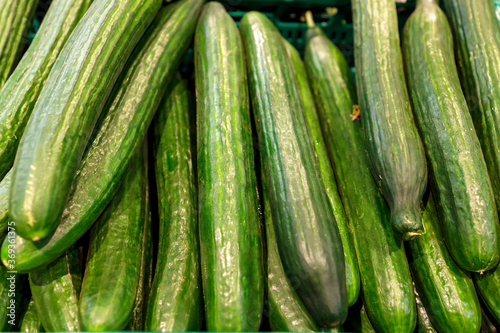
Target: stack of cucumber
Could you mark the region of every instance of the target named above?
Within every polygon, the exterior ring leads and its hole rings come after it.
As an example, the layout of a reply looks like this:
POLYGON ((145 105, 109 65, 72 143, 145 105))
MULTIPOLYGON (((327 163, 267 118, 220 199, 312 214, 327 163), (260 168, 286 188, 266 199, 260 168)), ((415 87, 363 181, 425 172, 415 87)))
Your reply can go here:
POLYGON ((23 54, 26 33, 38 0, 0 0, 0 235, 2 239, 0 277, 0 331, 256 331, 263 330, 309 332, 498 332, 500 321, 500 29, 492 0, 443 0, 446 15, 437 0, 419 0, 400 37, 394 0, 352 0, 356 78, 341 52, 315 24, 311 11, 304 14, 308 27, 303 58, 263 13, 247 12, 237 26, 222 4, 203 0, 179 0, 168 4, 160 0, 53 0, 34 40, 23 54), (190 45, 194 44, 194 75, 181 75, 178 69, 190 45))

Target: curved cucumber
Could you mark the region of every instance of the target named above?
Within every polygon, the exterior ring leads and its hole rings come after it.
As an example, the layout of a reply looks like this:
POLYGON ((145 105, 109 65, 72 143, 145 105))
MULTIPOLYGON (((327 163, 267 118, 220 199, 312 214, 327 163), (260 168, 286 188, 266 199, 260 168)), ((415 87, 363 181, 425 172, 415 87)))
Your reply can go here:
POLYGON ((81 283, 81 272, 79 264, 79 260, 78 249, 73 247, 55 261, 43 268, 35 272, 30 272, 29 277, 30 287, 39 318, 46 331, 62 332, 69 331, 79 331, 81 327, 78 318, 78 298, 80 293, 81 283))
POLYGON ((389 220, 390 213, 386 203, 370 172, 364 145, 362 128, 359 121, 350 119, 357 96, 351 94, 354 90, 353 81, 346 61, 339 49, 322 34, 310 34, 306 45, 305 62, 311 87, 321 121, 325 141, 333 164, 338 186, 347 216, 353 231, 354 240, 361 280, 363 300, 369 318, 375 330, 383 332, 412 332, 416 321, 416 312, 412 282, 402 242, 394 236, 389 220))
POLYGON ((260 324, 264 298, 262 240, 258 209, 257 189, 254 162, 247 81, 244 52, 240 34, 234 22, 220 3, 212 2, 204 6, 195 34, 195 64, 197 107, 198 166, 199 206, 199 225, 202 273, 206 323, 208 331, 258 331, 260 324))
POLYGON ((131 161, 130 169, 122 184, 120 189, 99 219, 92 228, 85 272, 79 302, 79 316, 82 328, 86 331, 111 331, 124 329, 128 322, 134 306, 137 292, 140 282, 140 273, 142 254, 143 234, 148 217, 148 207, 146 154, 141 153, 131 161))
POLYGON ((336 220, 343 246, 346 274, 346 282, 348 302, 348 306, 352 306, 358 298, 360 290, 360 280, 357 260, 351 234, 343 205, 338 190, 329 156, 324 140, 313 96, 309 84, 305 67, 297 50, 288 42, 284 40, 285 45, 292 62, 299 86, 300 93, 304 107, 305 114, 318 160, 323 181, 336 220))
POLYGON ((498 265, 491 270, 487 271, 483 273, 473 273, 472 276, 476 285, 477 289, 487 308, 494 317, 500 324, 500 265, 498 265))
POLYGON ((264 15, 256 12, 248 12, 239 24, 247 54, 250 89, 264 171, 280 257, 289 279, 296 281, 294 288, 317 325, 321 327, 334 327, 342 324, 347 315, 347 299, 346 276, 343 248, 339 232, 323 181, 306 118, 304 109, 293 68, 278 30, 264 15))
POLYGON ((33 297, 30 301, 27 309, 23 316, 20 320, 21 321, 20 326, 20 332, 33 333, 44 332, 44 329, 37 312, 35 305, 33 297))
POLYGON ((92 0, 53 0, 32 43, 0 92, 0 180, 6 174, 13 164, 19 142, 37 99, 50 71, 58 55, 72 31, 87 9, 92 0))
POLYGON ((407 22, 404 31, 403 47, 408 85, 413 104, 415 117, 426 148, 438 212, 441 218, 444 240, 453 259, 463 268, 470 271, 487 270, 499 262, 499 225, 495 200, 487 168, 460 83, 453 59, 454 55, 452 34, 446 17, 435 1, 421 0, 407 22))
MULTIPOLYGON (((125 174, 130 160, 141 144, 168 82, 190 43, 203 0, 183 0, 165 8, 157 17, 126 66, 127 70, 123 73, 116 86, 101 118, 86 153, 79 171, 73 182, 71 195, 60 223, 52 236, 37 242, 33 242, 17 236, 15 241, 16 255, 16 269, 21 272, 31 271, 46 265, 56 258, 79 239, 94 223, 110 202, 125 174)), ((2 249, 2 261, 6 264, 8 259, 7 244, 2 249)))
POLYGON ((189 113, 189 94, 186 83, 178 75, 171 84, 160 105, 154 124, 154 133, 156 142, 155 165, 160 229, 158 259, 148 307, 146 331, 200 331, 203 317, 203 305, 201 287, 201 278, 195 181, 192 158, 189 113))
POLYGON ((0 89, 3 86, 16 66, 22 55, 30 25, 39 0, 0 0, 0 31, 2 32, 0 36, 0 89))
POLYGON ((398 22, 395 2, 391 0, 352 0, 355 44, 355 59, 357 90, 363 123, 369 165, 376 183, 381 187, 384 196, 391 210, 391 224, 396 234, 407 241, 425 232, 421 218, 420 205, 427 183, 427 167, 424 149, 414 122, 404 77, 398 30, 398 22))

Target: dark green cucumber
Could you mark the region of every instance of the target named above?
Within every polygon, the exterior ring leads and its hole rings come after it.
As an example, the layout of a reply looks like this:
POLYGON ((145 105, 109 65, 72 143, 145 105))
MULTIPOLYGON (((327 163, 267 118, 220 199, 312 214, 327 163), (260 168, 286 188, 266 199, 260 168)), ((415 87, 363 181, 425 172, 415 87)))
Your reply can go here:
POLYGON ((12 170, 10 170, 0 182, 0 237, 3 237, 7 231, 8 227, 8 223, 10 219, 8 208, 9 196, 9 192, 12 174, 12 170))
POLYGON ((256 183, 245 58, 241 37, 235 23, 220 3, 212 2, 204 6, 195 34, 195 76, 197 103, 197 149, 199 220, 201 266, 207 331, 258 331, 260 324, 263 307, 264 288, 263 279, 263 257, 261 228, 258 213, 257 187, 256 183))
POLYGON ((37 312, 35 306, 33 297, 30 301, 27 309, 20 320, 21 320, 20 327, 20 332, 33 333, 44 332, 44 329, 37 312))
POLYGON ((407 22, 404 31, 403 47, 408 86, 413 105, 414 115, 425 146, 431 172, 432 185, 440 218, 442 223, 443 234, 448 250, 455 261, 463 268, 470 271, 479 271, 488 269, 499 263, 499 225, 495 200, 487 168, 461 86, 454 61, 453 37, 446 17, 435 0, 419 0, 415 10, 407 22))
POLYGON ((415 331, 418 333, 437 333, 437 332, 433 326, 431 321, 417 291, 415 289, 415 295, 417 310, 417 326, 415 331))
MULTIPOLYGON (((16 270, 24 272, 34 270, 51 262, 79 239, 93 224, 111 200, 126 172, 129 161, 141 144, 168 82, 190 43, 203 0, 183 0, 167 7, 159 14, 130 59, 102 115, 82 163, 72 186, 72 192, 59 226, 51 237, 34 243, 17 236, 15 241, 16 255, 16 270)), ((2 247, 2 261, 8 261, 7 245, 2 247)))
POLYGON ((93 130, 117 79, 127 59, 161 6, 162 0, 95 0, 74 29, 59 54, 44 84, 22 137, 15 160, 11 188, 9 212, 16 224, 17 232, 20 236, 33 241, 45 238, 53 232, 59 223, 70 194, 72 181, 76 174, 93 130))
POLYGON ((195 180, 192 158, 189 113, 189 94, 186 83, 178 75, 171 84, 162 101, 154 122, 155 148, 155 168, 158 197, 158 209, 160 227, 158 259, 149 300, 146 331, 199 331, 202 325, 203 311, 197 214, 195 180))
POLYGON ((6 174, 13 164, 19 142, 40 92, 55 61, 64 44, 76 25, 87 9, 92 0, 53 0, 32 43, 0 92, 0 180, 6 174))
POLYGON ((361 280, 363 300, 369 318, 375 330, 383 332, 412 332, 416 319, 416 313, 412 282, 402 242, 393 234, 390 222, 390 212, 382 195, 370 172, 364 145, 362 128, 359 121, 350 119, 357 96, 350 94, 354 92, 353 81, 346 61, 339 49, 322 34, 311 34, 306 44, 305 63, 309 79, 321 121, 324 137, 333 164, 339 190, 350 225, 353 230, 354 240, 361 280))
POLYGON ((79 316, 82 329, 86 331, 112 331, 125 329, 135 304, 136 295, 140 282, 140 272, 143 249, 143 236, 145 225, 149 218, 147 209, 148 199, 146 156, 147 148, 131 161, 130 169, 118 192, 91 230, 90 243, 87 258, 87 262, 79 302, 79 316))
POLYGON ((285 45, 292 62, 299 86, 300 93, 304 107, 305 114, 318 160, 323 181, 336 220, 343 246, 346 274, 346 282, 348 301, 348 306, 352 306, 358 298, 360 289, 359 273, 356 256, 351 233, 343 205, 339 195, 337 185, 328 153, 324 140, 313 96, 309 84, 305 67, 297 50, 288 42, 284 40, 285 45))
POLYGON ((487 308, 494 317, 500 324, 500 265, 498 265, 491 270, 487 271, 483 273, 473 273, 472 276, 476 285, 477 289, 487 308))
POLYGON ((81 271, 79 261, 78 249, 73 247, 55 261, 43 268, 29 274, 30 287, 37 311, 38 316, 42 324, 46 331, 62 332, 69 331, 79 331, 81 327, 78 317, 78 301, 81 285, 81 271))
POLYGON ((442 333, 465 332, 475 333, 480 329, 481 321, 480 307, 472 279, 469 274, 457 265, 449 254, 443 241, 433 197, 430 194, 423 215, 423 220, 427 233, 409 242, 411 256, 410 267, 417 291, 426 309, 429 317, 436 330, 442 333))
POLYGON ((342 243, 339 232, 322 178, 293 69, 279 32, 265 16, 256 12, 249 12, 243 17, 240 26, 247 55, 250 89, 264 171, 280 257, 288 278, 295 281, 294 286, 297 293, 317 325, 321 327, 334 327, 340 325, 347 317, 347 302, 346 275, 342 243))
POLYGON ((5 267, 0 267, 0 332, 11 331, 16 323, 16 316, 17 312, 21 307, 21 276, 14 271, 10 271, 5 267))
POLYGON ((500 209, 500 120, 498 116, 500 109, 500 26, 496 17, 493 1, 487 0, 444 0, 443 2, 452 28, 455 44, 455 49, 457 56, 457 65, 461 77, 461 81, 470 111, 486 162, 494 192, 497 208, 500 209))
POLYGON ((405 82, 398 30, 398 21, 395 2, 391 0, 352 0, 355 44, 355 60, 357 88, 369 165, 376 183, 380 186, 391 211, 391 224, 396 234, 407 241, 425 232, 420 213, 420 205, 427 183, 427 168, 424 149, 414 121, 405 82))
POLYGON ((0 0, 0 31, 2 32, 0 36, 0 89, 3 86, 16 66, 22 55, 24 49, 32 19, 38 4, 38 0, 0 0))

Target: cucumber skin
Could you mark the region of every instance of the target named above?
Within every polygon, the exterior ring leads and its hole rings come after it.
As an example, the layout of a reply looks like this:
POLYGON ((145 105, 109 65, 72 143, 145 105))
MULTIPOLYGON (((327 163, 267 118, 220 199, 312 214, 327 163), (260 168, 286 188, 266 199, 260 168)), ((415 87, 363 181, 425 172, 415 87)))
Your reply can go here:
POLYGON ((313 96, 309 84, 306 70, 298 52, 289 42, 284 39, 285 46, 290 57, 296 74, 302 101, 304 105, 305 114, 318 160, 324 185, 335 217, 342 241, 344 252, 344 257, 346 273, 346 282, 348 301, 348 306, 352 306, 357 301, 360 290, 360 282, 359 271, 351 232, 343 205, 339 194, 332 167, 321 129, 313 96))
POLYGON ((8 208, 9 196, 9 192, 12 175, 12 170, 10 170, 3 178, 0 182, 0 236, 6 235, 8 227, 8 223, 10 219, 8 208))
POLYGON ((477 289, 487 308, 494 317, 500 324, 500 265, 498 265, 491 270, 484 272, 483 274, 479 273, 473 273, 472 277, 473 277, 477 289))
POLYGON ((124 329, 128 322, 133 310, 140 281, 140 272, 143 247, 143 234, 148 217, 148 197, 146 156, 147 148, 132 160, 129 171, 122 184, 120 189, 106 209, 92 228, 85 272, 79 302, 79 318, 83 331, 118 331, 124 329))
POLYGON ((2 0, 0 3, 0 31, 2 31, 0 38, 0 89, 5 84, 18 62, 22 55, 28 32, 39 0, 2 0))
POLYGON ((370 172, 364 145, 362 129, 358 121, 352 121, 350 117, 356 98, 353 80, 346 61, 339 49, 333 43, 325 41, 326 37, 313 35, 307 43, 305 54, 305 63, 320 119, 325 140, 333 165, 339 190, 347 216, 353 231, 354 240, 361 280, 363 303, 374 329, 381 332, 413 332, 416 320, 416 310, 410 273, 402 242, 394 236, 389 220, 390 213, 386 203, 370 172))
MULTIPOLYGON (((79 239, 94 223, 111 200, 124 176, 131 158, 137 150, 145 136, 167 83, 173 74, 189 45, 203 0, 185 0, 177 3, 174 8, 167 6, 158 17, 158 24, 152 26, 136 51, 141 54, 133 55, 117 85, 94 133, 94 140, 90 143, 80 169, 73 183, 72 194, 56 232, 49 238, 36 242, 26 240, 19 236, 15 238, 16 258, 16 270, 20 272, 28 272, 44 266, 54 260, 79 239), (160 36, 158 42, 152 43, 155 37, 160 36), (147 75, 139 75, 143 70, 147 70, 147 75), (155 62, 158 66, 152 66, 150 62, 155 62), (168 30, 171 34, 161 33, 168 30), (168 20, 171 14, 173 20, 168 20)), ((6 266, 8 259, 8 245, 4 244, 1 251, 2 260, 6 266)))
MULTIPOLYGON (((0 267, 0 313, 0 332, 10 331, 15 327, 9 323, 13 319, 9 316, 11 313, 11 309, 8 307, 11 306, 11 301, 13 297, 15 299, 14 314, 16 314, 22 308, 21 303, 21 299, 22 295, 21 292, 21 288, 22 276, 19 274, 15 274, 15 272, 10 271, 5 267, 0 267), (11 287, 12 283, 14 284, 15 292, 12 296, 11 287)), ((17 322, 16 320, 13 321, 17 322)))
POLYGON ((149 300, 146 331, 200 331, 203 317, 203 304, 201 284, 200 251, 198 234, 197 201, 192 157, 189 114, 189 94, 186 83, 178 75, 171 84, 161 103, 154 122, 155 150, 155 168, 159 205, 160 240, 157 267, 149 300))
MULTIPOLYGON (((415 294, 418 316, 418 318, 416 330, 417 333, 438 333, 434 327, 433 328, 432 323, 423 304, 417 291, 415 289, 415 294)), ((428 1, 432 1, 434 0, 430 0, 428 1)))
POLYGON ((405 81, 399 39, 396 6, 393 0, 352 0, 355 43, 355 59, 357 88, 369 165, 376 183, 381 187, 384 196, 391 210, 391 223, 396 234, 406 241, 425 233, 419 208, 427 183, 427 167, 424 149, 413 118, 405 81))
POLYGON ((500 58, 500 27, 496 18, 494 5, 492 1, 484 0, 444 0, 443 2, 453 33, 458 67, 462 85, 474 124, 488 168, 498 210, 500 210, 500 120, 498 116, 500 109, 500 58))
POLYGON ((424 142, 431 172, 432 183, 439 215, 441 219, 444 239, 448 249, 454 260, 463 268, 470 271, 488 270, 499 262, 499 224, 494 195, 487 168, 460 83, 454 62, 449 60, 454 58, 452 33, 445 15, 435 2, 420 3, 407 22, 404 30, 403 47, 408 86, 412 100, 415 118, 424 142))
POLYGON ((295 290, 318 326, 331 328, 343 324, 347 315, 347 304, 346 275, 342 242, 322 179, 311 136, 305 118, 291 63, 279 32, 265 16, 256 12, 248 12, 241 21, 240 26, 247 56, 250 87, 250 92, 264 170, 280 256, 285 270, 289 278, 296 281, 295 290))
POLYGON ((73 331, 79 331, 81 328, 78 318, 78 295, 80 294, 81 282, 81 273, 79 261, 78 249, 73 247, 55 261, 43 268, 29 274, 30 286, 38 315, 43 326, 48 331, 58 332, 73 331))
POLYGON ((17 233, 22 237, 35 241, 48 237, 57 227, 71 191, 72 182, 77 172, 92 132, 118 77, 124 66, 127 59, 161 6, 162 0, 95 0, 70 35, 53 66, 40 93, 20 142, 14 164, 14 172, 11 185, 9 211, 11 216, 16 222, 17 233))
POLYGON ((92 0, 53 0, 33 41, 21 60, 0 91, 0 179, 2 179, 12 166, 20 139, 42 88, 57 57, 68 37, 87 9, 92 0))
POLYGON ((44 332, 44 329, 37 312, 35 304, 32 298, 29 303, 28 307, 22 318, 20 332, 33 333, 44 332))
POLYGON ((261 320, 264 294, 262 237, 258 211, 257 189, 254 162, 248 91, 244 52, 240 35, 235 23, 220 4, 213 2, 204 6, 195 34, 195 76, 197 103, 197 149, 199 222, 200 250, 206 324, 209 331, 258 331, 261 320))

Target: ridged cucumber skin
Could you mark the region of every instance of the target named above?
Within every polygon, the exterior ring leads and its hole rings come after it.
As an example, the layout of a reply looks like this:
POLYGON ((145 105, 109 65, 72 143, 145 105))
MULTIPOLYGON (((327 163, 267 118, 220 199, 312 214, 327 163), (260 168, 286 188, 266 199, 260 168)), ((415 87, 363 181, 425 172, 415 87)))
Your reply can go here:
MULTIPOLYGON (((174 7, 168 6, 157 16, 156 23, 151 26, 129 62, 117 85, 96 129, 79 171, 72 185, 73 189, 60 223, 52 237, 37 242, 33 242, 16 235, 15 247, 16 251, 16 269, 20 272, 28 272, 44 266, 54 260, 79 239, 93 224, 111 200, 126 172, 128 163, 137 150, 145 136, 168 81, 171 77, 190 43, 203 0, 186 0, 175 3, 174 7)), ((2 260, 5 264, 8 259, 7 244, 2 249, 2 260)))
POLYGON ((369 165, 376 183, 381 187, 384 196, 391 210, 391 223, 396 234, 406 241, 425 233, 420 214, 420 204, 427 185, 427 167, 424 148, 414 121, 405 82, 398 30, 398 22, 395 2, 391 0, 352 0, 353 14, 355 59, 357 90, 369 165))
MULTIPOLYGON (((417 326, 415 332, 420 333, 438 333, 434 327, 433 328, 432 323, 424 306, 417 291, 415 289, 415 295, 417 310, 417 326)), ((432 0, 424 0, 427 1, 434 1, 432 0)))
POLYGON ((34 303, 34 299, 32 298, 29 303, 28 307, 26 311, 21 319, 20 327, 20 332, 33 333, 44 332, 44 329, 39 317, 34 303))
POLYGON ((481 316, 479 303, 472 280, 469 274, 457 265, 453 260, 444 244, 433 196, 429 195, 423 215, 423 220, 427 233, 409 242, 410 256, 410 269, 415 283, 416 289, 427 311, 429 317, 436 330, 443 333, 464 332, 475 333, 479 331, 481 323, 481 316))
POLYGON ((500 28, 496 16, 493 2, 488 0, 444 0, 443 2, 453 33, 458 67, 462 85, 481 146, 488 169, 498 209, 500 209, 500 119, 497 115, 500 111, 500 60, 500 28))
POLYGON ((0 182, 0 236, 5 235, 7 231, 8 227, 8 223, 10 219, 8 208, 9 196, 9 192, 12 175, 12 170, 10 170, 3 178, 0 182))
POLYGON ((148 197, 146 156, 147 148, 131 161, 130 169, 122 184, 120 189, 106 209, 92 228, 85 272, 79 302, 79 318, 83 331, 118 331, 125 328, 135 305, 136 295, 140 282, 140 272, 143 247, 143 233, 149 217, 147 207, 148 197))
POLYGON ((17 233, 26 239, 36 241, 47 237, 54 231, 59 222, 71 191, 72 182, 78 169, 93 130, 117 79, 127 59, 151 22, 161 6, 162 0, 95 0, 74 29, 59 54, 44 84, 20 142, 14 163, 14 172, 11 185, 9 211, 11 216, 16 222, 17 233))
POLYGON ((280 257, 285 271, 289 279, 296 281, 295 290, 318 326, 331 328, 343 323, 347 315, 347 303, 346 274, 342 241, 321 175, 319 164, 317 159, 292 65, 278 30, 264 15, 256 12, 249 12, 242 19, 240 27, 246 51, 251 96, 263 166, 263 172, 266 182, 280 257))
POLYGON ((71 331, 79 331, 81 327, 78 317, 78 300, 80 292, 82 279, 78 253, 78 249, 73 247, 55 261, 43 268, 34 272, 29 273, 29 277, 30 287, 39 318, 46 331, 60 332, 71 331))
POLYGON ((12 166, 20 139, 42 88, 57 57, 68 37, 87 9, 92 0, 53 0, 33 41, 21 60, 0 91, 0 180, 7 173, 12 166))
POLYGON ((299 87, 300 94, 304 107, 305 114, 313 142, 314 148, 317 156, 324 185, 336 220, 343 246, 346 275, 346 282, 348 302, 348 306, 352 306, 357 301, 360 291, 360 282, 359 271, 351 232, 343 205, 338 190, 332 166, 324 140, 316 108, 314 98, 309 83, 305 66, 298 52, 289 42, 284 39, 284 42, 293 65, 299 87))
POLYGON ((454 61, 454 54, 452 33, 446 17, 436 2, 427 0, 418 4, 416 9, 408 20, 404 29, 403 48, 408 86, 413 106, 413 110, 417 124, 424 143, 431 172, 432 185, 443 230, 442 236, 453 259, 463 268, 470 271, 486 270, 497 265, 499 258, 499 225, 496 204, 487 168, 461 86, 454 61))
POLYGON ((197 202, 191 140, 189 113, 189 93, 186 82, 177 75, 164 96, 154 122, 155 150, 155 168, 158 197, 158 209, 160 228, 158 259, 149 300, 146 331, 200 331, 203 317, 203 298, 201 286, 200 252, 198 232, 197 202))
POLYGON ((478 291, 487 308, 494 317, 500 324, 500 265, 497 265, 497 267, 483 273, 473 273, 472 276, 478 291))
POLYGON ((0 36, 0 88, 3 86, 16 66, 22 55, 30 25, 39 0, 0 0, 0 30, 2 33, 0 36))
POLYGON ((315 35, 306 44, 305 63, 320 119, 325 140, 333 164, 337 183, 347 216, 353 231, 353 238, 357 256, 361 280, 361 291, 368 316, 375 330, 382 332, 412 332, 416 321, 416 310, 410 273, 402 242, 392 232, 389 209, 369 169, 363 138, 363 132, 359 121, 354 121, 350 118, 357 96, 350 93, 355 91, 352 78, 346 61, 339 49, 322 35, 315 35))
POLYGON ((244 51, 240 34, 235 23, 220 3, 212 2, 204 6, 195 34, 195 76, 197 103, 197 149, 199 222, 202 278, 207 331, 257 331, 260 325, 264 295, 262 233, 259 219, 256 177, 255 173, 248 90, 244 51))

